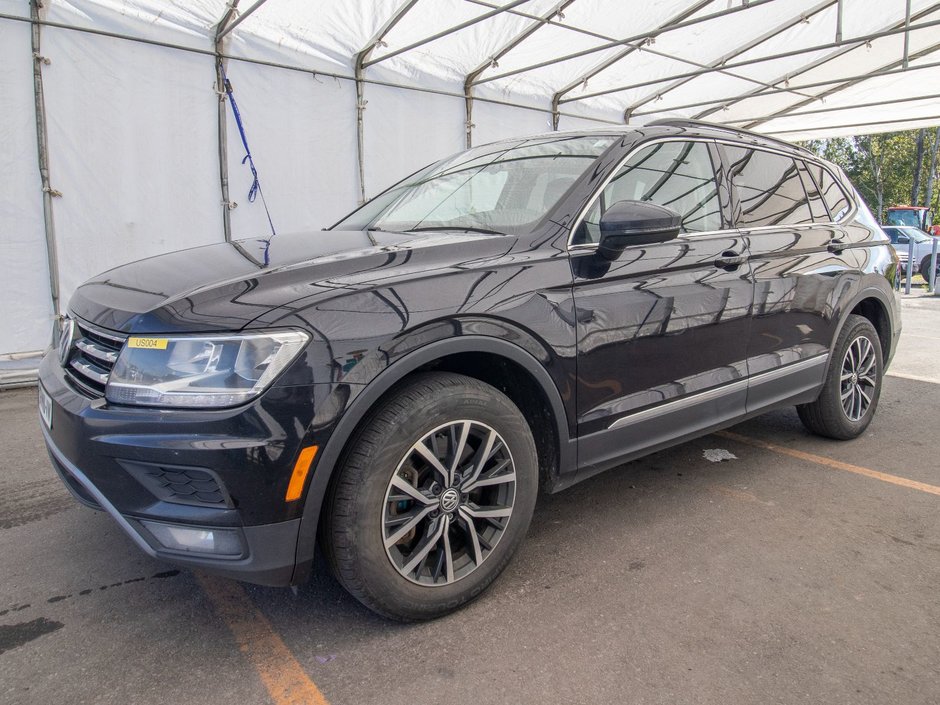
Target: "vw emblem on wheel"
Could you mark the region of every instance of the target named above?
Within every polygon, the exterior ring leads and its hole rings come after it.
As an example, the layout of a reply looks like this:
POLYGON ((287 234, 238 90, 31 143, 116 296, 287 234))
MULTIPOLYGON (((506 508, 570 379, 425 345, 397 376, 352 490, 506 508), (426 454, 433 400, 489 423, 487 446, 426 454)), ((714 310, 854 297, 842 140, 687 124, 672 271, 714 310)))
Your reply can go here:
POLYGON ((452 488, 446 490, 441 494, 440 501, 441 509, 445 512, 449 513, 455 510, 459 504, 460 500, 460 495, 458 491, 452 488))

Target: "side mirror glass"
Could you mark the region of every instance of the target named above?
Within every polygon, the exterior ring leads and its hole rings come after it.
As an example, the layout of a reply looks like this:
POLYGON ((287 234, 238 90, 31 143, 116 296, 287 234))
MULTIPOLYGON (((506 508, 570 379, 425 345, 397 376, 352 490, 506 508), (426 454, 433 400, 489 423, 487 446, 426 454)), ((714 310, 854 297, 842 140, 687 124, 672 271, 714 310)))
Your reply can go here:
POLYGON ((604 213, 599 222, 600 234, 598 254, 606 259, 612 260, 617 258, 627 246, 649 244, 663 242, 676 238, 681 231, 681 217, 675 210, 646 201, 624 200, 613 203, 604 213))

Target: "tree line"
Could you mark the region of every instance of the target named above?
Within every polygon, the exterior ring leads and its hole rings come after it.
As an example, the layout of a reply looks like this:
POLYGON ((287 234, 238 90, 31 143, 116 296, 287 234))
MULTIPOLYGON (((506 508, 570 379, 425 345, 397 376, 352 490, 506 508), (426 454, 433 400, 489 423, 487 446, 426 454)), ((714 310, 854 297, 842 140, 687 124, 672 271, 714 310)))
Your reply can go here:
POLYGON ((840 166, 850 178, 880 222, 884 221, 886 208, 895 205, 929 206, 934 212, 934 222, 940 219, 940 190, 937 186, 938 170, 938 152, 940 148, 940 126, 908 131, 813 140, 800 144, 822 157, 840 166))

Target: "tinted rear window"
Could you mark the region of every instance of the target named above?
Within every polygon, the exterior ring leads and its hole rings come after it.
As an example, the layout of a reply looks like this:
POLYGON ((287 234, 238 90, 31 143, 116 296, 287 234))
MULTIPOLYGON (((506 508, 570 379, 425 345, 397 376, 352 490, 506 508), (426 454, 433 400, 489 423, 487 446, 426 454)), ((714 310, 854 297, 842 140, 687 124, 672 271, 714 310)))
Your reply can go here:
POLYGON ((735 221, 739 227, 801 224, 814 222, 807 195, 804 189, 795 160, 787 156, 736 146, 724 146, 731 161, 730 173, 738 194, 739 202, 735 215, 735 221))

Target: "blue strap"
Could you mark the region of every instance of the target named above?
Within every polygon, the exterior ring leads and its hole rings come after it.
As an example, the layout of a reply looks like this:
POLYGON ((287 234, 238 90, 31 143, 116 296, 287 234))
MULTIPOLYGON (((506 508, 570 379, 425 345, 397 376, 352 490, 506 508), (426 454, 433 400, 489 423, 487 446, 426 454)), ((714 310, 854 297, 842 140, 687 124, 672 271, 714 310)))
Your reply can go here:
POLYGON ((232 86, 225 72, 224 67, 220 66, 224 88, 232 108, 233 113, 246 154, 241 163, 248 163, 253 179, 248 194, 248 201, 253 203, 259 194, 271 229, 272 237, 276 235, 275 229, 260 183, 257 170, 249 146, 241 115, 233 94, 232 86))

